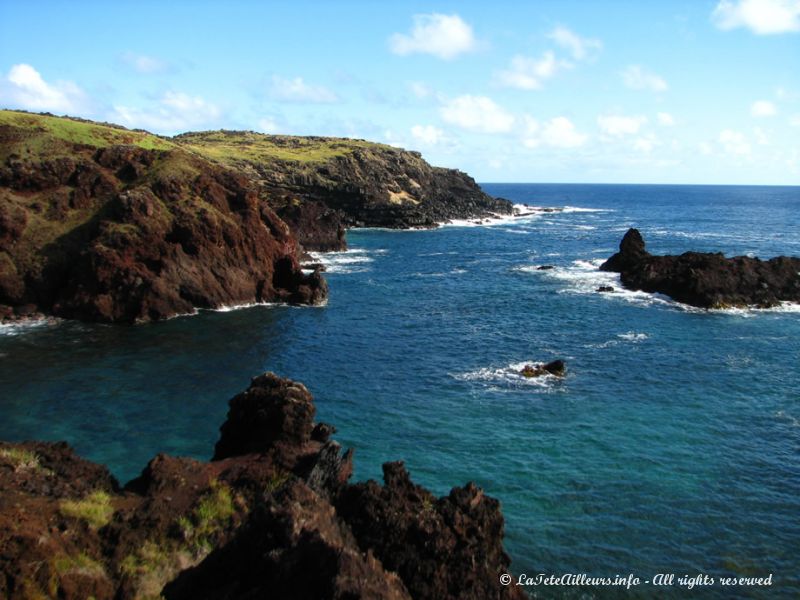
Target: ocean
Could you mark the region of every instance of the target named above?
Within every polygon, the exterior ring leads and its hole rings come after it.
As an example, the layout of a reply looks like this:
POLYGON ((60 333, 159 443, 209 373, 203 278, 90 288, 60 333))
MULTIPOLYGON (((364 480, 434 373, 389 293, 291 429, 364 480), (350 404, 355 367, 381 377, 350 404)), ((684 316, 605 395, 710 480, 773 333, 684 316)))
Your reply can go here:
MULTIPOLYGON (((621 291, 616 275, 597 271, 630 226, 639 228, 651 252, 720 251, 730 255, 800 255, 800 187, 484 184, 486 191, 522 204, 564 209, 486 225, 456 224, 429 231, 351 230, 348 251, 323 255, 331 294, 326 307, 260 306, 199 314, 135 327, 69 323, 0 327, 0 440, 67 440, 84 457, 107 464, 121 481, 133 478, 157 452, 209 459, 231 397, 246 387, 251 377, 268 369, 303 382, 316 397, 318 419, 336 425, 339 442, 355 449, 355 479, 380 478, 382 462, 403 459, 414 480, 441 494, 472 480, 501 501, 506 521, 506 544, 515 574, 585 574, 602 577, 676 574, 676 584, 668 588, 639 587, 640 597, 687 596, 678 577, 774 576, 772 588, 707 588, 707 597, 799 597, 800 588, 800 308, 790 305, 768 310, 702 311, 656 295, 621 291), (559 359, 567 361, 567 378, 524 379, 518 372, 527 363, 559 359), (616 293, 596 293, 600 285, 614 285, 616 293)), ((568 588, 532 588, 541 597, 565 597, 579 592, 568 588)), ((600 587, 587 596, 617 597, 621 590, 600 587)))

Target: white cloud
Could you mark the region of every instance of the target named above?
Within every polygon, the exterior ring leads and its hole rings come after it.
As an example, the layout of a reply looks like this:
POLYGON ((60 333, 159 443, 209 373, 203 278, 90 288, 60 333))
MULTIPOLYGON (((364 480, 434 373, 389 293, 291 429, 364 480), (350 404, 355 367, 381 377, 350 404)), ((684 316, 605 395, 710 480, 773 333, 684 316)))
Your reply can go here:
POLYGON ((541 145, 559 148, 575 148, 583 145, 588 139, 587 135, 579 133, 573 123, 567 117, 556 117, 546 121, 542 126, 535 118, 524 116, 525 130, 522 144, 532 149, 541 145))
POLYGON ((764 100, 760 100, 753 103, 751 107, 751 115, 755 117, 770 117, 777 114, 777 109, 773 102, 764 100))
POLYGON ((478 45, 471 26, 465 22, 457 14, 449 15, 435 13, 413 15, 414 24, 409 35, 395 33, 389 39, 389 46, 392 53, 403 56, 416 53, 429 54, 445 60, 450 60, 461 54, 474 51, 478 45))
POLYGON ((573 32, 565 27, 558 26, 547 36, 560 46, 569 50, 575 60, 584 60, 592 57, 592 55, 601 49, 603 45, 601 41, 597 39, 583 38, 573 32))
POLYGON ((509 69, 497 73, 496 78, 499 83, 504 86, 527 90, 541 89, 542 81, 554 76, 557 71, 571 66, 568 62, 557 60, 552 51, 546 51, 540 59, 518 55, 512 58, 509 69))
POLYGON ((431 87, 426 84, 422 82, 415 81, 409 83, 409 87, 411 91, 414 96, 420 99, 425 99, 430 97, 434 95, 434 92, 431 87))
POLYGON ((12 67, 0 86, 0 100, 9 107, 36 111, 47 110, 74 114, 82 111, 87 102, 86 94, 74 83, 67 81, 58 81, 52 84, 45 81, 37 70, 27 64, 17 64, 12 67))
POLYGON ((707 142, 703 142, 698 145, 698 150, 704 155, 708 156, 713 154, 713 148, 711 144, 707 142))
POLYGON ((552 146, 566 148, 571 148, 580 146, 584 144, 588 136, 579 133, 572 122, 565 117, 556 117, 544 124, 542 131, 542 138, 545 144, 552 146))
POLYGON ((717 27, 724 30, 729 30, 744 27, 759 35, 777 34, 800 31, 800 0, 721 0, 716 7, 712 14, 712 20, 717 27))
POLYGON ((414 139, 426 145, 436 145, 444 141, 445 138, 444 131, 432 125, 414 125, 411 129, 411 133, 414 139))
POLYGON ((307 103, 334 103, 339 100, 338 96, 332 91, 323 86, 306 83, 302 77, 296 77, 292 79, 284 78, 275 74, 272 78, 272 84, 270 90, 271 95, 276 99, 284 102, 307 103))
POLYGON ((486 133, 502 133, 510 131, 514 124, 514 117, 488 97, 482 96, 462 95, 445 103, 440 110, 443 119, 447 122, 468 130, 486 133))
POLYGON ((152 56, 142 55, 131 52, 125 52, 120 57, 123 62, 137 72, 144 74, 152 74, 167 71, 169 67, 168 63, 152 56))
POLYGON ((800 127, 800 114, 795 114, 790 118, 789 122, 790 126, 796 127, 800 127))
POLYGON ((670 127, 675 124, 675 120, 673 116, 669 113, 663 112, 658 112, 657 117, 658 123, 663 126, 670 127))
POLYGON ((111 116, 111 120, 130 127, 147 129, 157 133, 163 133, 170 134, 194 128, 213 125, 221 115, 220 108, 198 96, 191 96, 185 93, 168 91, 158 101, 157 105, 145 109, 125 106, 114 106, 114 110, 111 116))
POLYGON ((619 137, 638 133, 641 127, 647 123, 647 118, 643 116, 600 115, 597 119, 598 125, 603 132, 614 137, 619 137))
POLYGON ((633 149, 644 154, 650 154, 654 148, 661 145, 661 143, 655 135, 649 134, 635 139, 633 145, 633 149))
POLYGON ((764 130, 759 127, 754 127, 753 132, 754 136, 758 145, 769 145, 769 140, 764 130))
POLYGON ((647 90, 655 92, 662 92, 668 90, 668 84, 663 78, 655 74, 644 69, 638 65, 629 65, 622 73, 622 78, 625 85, 631 89, 640 90, 647 90))
POLYGON ((262 118, 258 122, 258 131, 268 134, 278 134, 285 133, 287 130, 283 119, 272 116, 267 116, 262 118))
POLYGON ((725 152, 732 155, 741 156, 749 155, 751 152, 751 147, 745 135, 740 132, 728 129, 726 129, 720 132, 719 141, 725 152))

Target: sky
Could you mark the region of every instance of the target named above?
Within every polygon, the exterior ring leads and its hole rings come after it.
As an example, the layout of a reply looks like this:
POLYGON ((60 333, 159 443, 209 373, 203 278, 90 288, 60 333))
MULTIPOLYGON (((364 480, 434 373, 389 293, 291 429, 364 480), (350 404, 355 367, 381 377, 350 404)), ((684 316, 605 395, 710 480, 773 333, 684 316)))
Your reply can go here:
POLYGON ((800 0, 580 0, 447 2, 311 1, 74 1, 0 0, 0 107, 85 117, 168 135, 192 130, 239 129, 273 133, 364 138, 418 151, 432 164, 461 169, 482 182, 650 183, 800 185, 800 0))

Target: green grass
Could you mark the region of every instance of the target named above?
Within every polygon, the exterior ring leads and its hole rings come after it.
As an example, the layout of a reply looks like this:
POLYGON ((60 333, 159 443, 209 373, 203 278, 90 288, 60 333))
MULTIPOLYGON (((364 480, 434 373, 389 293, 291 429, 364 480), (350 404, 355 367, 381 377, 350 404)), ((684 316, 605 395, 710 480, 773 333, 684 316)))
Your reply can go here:
POLYGON ((100 148, 118 144, 133 145, 146 149, 165 150, 174 149, 176 146, 174 142, 146 132, 128 130, 120 127, 68 118, 6 110, 0 110, 0 126, 8 126, 26 131, 28 135, 20 149, 33 153, 39 150, 45 150, 56 140, 70 144, 81 145, 100 148))
POLYGON ((92 529, 98 529, 109 523, 114 511, 109 494, 104 491, 98 490, 91 493, 81 500, 65 500, 61 502, 60 507, 61 514, 68 517, 85 520, 92 529))
POLYGON ((0 460, 7 463, 11 464, 15 472, 27 470, 37 470, 40 466, 40 460, 38 455, 34 452, 21 448, 5 448, 0 450, 0 460))
POLYGON ((229 487, 212 479, 210 486, 210 490, 204 494, 189 515, 180 517, 177 521, 177 525, 181 532, 182 536, 194 553, 200 553, 208 551, 213 544, 215 537, 230 524, 235 512, 233 498, 229 487))
POLYGON ((244 161, 256 163, 268 163, 276 161, 295 162, 312 164, 325 162, 337 157, 347 155, 358 149, 391 148, 380 144, 356 139, 265 135, 252 132, 212 131, 206 132, 183 134, 174 138, 176 142, 208 158, 225 163, 244 161))

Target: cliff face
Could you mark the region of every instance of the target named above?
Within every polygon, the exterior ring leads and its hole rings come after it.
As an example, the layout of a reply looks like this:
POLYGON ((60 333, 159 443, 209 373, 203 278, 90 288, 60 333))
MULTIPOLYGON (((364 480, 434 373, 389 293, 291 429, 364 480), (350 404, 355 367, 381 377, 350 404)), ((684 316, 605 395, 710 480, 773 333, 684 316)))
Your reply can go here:
POLYGON ((158 319, 220 305, 275 301, 319 304, 328 294, 321 274, 303 275, 298 262, 303 250, 344 250, 346 227, 369 226, 398 228, 429 227, 453 218, 478 218, 494 213, 511 213, 511 203, 488 196, 464 172, 430 167, 419 154, 359 140, 273 136, 244 132, 210 132, 186 134, 168 139, 111 125, 11 111, 0 111, 0 319, 37 312, 87 320, 132 322, 158 319))
POLYGON ((299 268, 297 243, 288 227, 260 197, 256 185, 244 175, 211 162, 165 140, 147 134, 65 119, 5 111, 0 114, 0 277, 0 317, 35 310, 64 317, 90 320, 131 322, 160 319, 205 307, 210 308, 228 304, 271 301, 318 303, 326 298, 326 285, 320 274, 304 275, 299 268))
POLYGON ((765 308, 776 306, 785 301, 800 302, 800 258, 780 256, 765 261, 745 256, 727 258, 720 253, 707 253, 687 252, 678 256, 656 256, 647 252, 643 238, 637 229, 629 229, 620 244, 620 251, 608 259, 599 269, 607 271, 620 272, 622 284, 629 289, 663 293, 680 302, 703 308, 718 308, 755 306, 765 308))
POLYGON ((508 571, 509 559, 502 549, 503 521, 498 502, 470 483, 439 499, 413 483, 401 462, 384 464, 384 486, 373 481, 351 485, 352 455, 330 439, 333 427, 314 423, 313 397, 303 385, 268 373, 254 379, 246 391, 233 398, 212 463, 159 455, 150 462, 140 476, 121 489, 106 469, 77 457, 65 443, 0 444, 0 596, 13 600, 36 597, 123 599, 162 597, 170 599, 238 599, 271 597, 315 600, 336 599, 524 599, 521 588, 501 586, 498 576, 508 571))
POLYGON ((270 203, 308 249, 327 250, 344 248, 343 227, 377 227, 396 228, 429 227, 453 219, 479 218, 495 214, 510 214, 513 206, 508 201, 494 198, 484 193, 471 177, 461 171, 432 167, 418 153, 364 141, 329 138, 270 136, 248 132, 204 132, 180 135, 174 140, 206 156, 250 174, 268 194, 270 203))

